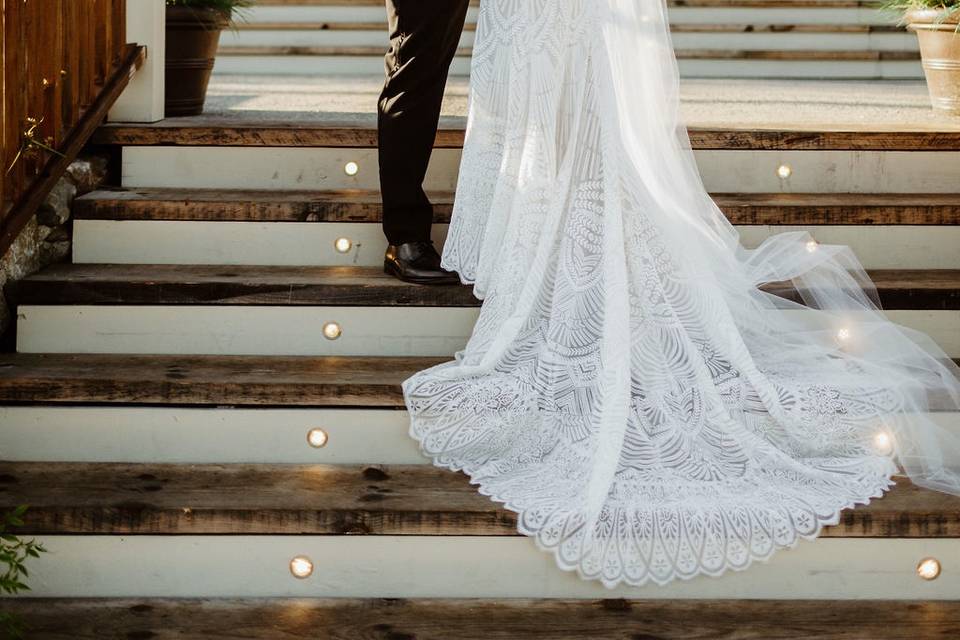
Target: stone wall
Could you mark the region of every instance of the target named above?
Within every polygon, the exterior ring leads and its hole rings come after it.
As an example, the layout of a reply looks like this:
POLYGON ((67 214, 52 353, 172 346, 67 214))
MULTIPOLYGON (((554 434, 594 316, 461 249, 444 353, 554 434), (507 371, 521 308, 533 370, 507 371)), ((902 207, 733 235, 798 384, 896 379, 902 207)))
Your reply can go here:
POLYGON ((104 155, 86 155, 79 158, 71 164, 66 173, 51 191, 35 215, 0 261, 0 334, 5 334, 14 322, 13 310, 8 304, 2 289, 8 282, 21 279, 53 263, 66 261, 70 258, 71 244, 71 232, 70 227, 74 199, 99 187, 105 181, 108 161, 104 155))

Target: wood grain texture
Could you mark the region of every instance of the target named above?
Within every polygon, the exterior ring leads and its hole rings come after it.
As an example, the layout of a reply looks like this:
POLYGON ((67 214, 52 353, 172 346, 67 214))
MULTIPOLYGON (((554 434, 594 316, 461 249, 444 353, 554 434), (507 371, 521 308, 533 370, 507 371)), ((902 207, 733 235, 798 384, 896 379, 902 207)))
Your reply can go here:
POLYGON ((87 354, 1 354, 0 359, 0 402, 105 403, 147 404, 278 406, 325 406, 402 407, 403 403, 400 383, 415 372, 446 360, 441 358, 333 357, 190 356, 87 354))
MULTIPOLYGON (((672 33, 816 33, 849 34, 894 33, 902 32, 902 28, 894 25, 848 24, 796 24, 761 22, 754 23, 703 23, 671 24, 672 33)), ((236 25, 237 31, 371 31, 382 32, 386 22, 362 22, 347 20, 316 21, 305 20, 303 21, 269 21, 243 22, 236 25)), ((476 30, 476 23, 468 21, 464 26, 464 31, 471 32, 476 30)))
MULTIPOLYGON (((208 356, 22 353, 0 355, 0 403, 95 403, 149 405, 327 407, 404 407, 401 382, 418 371, 450 359, 427 357, 252 356, 208 356)), ((946 397, 932 396, 928 399, 931 411, 949 410, 954 404, 946 397)))
MULTIPOLYGON (((920 52, 911 50, 841 50, 725 49, 677 49, 675 53, 677 60, 750 60, 799 61, 875 61, 892 60, 903 61, 920 60, 920 52)), ((219 46, 218 56, 313 56, 336 57, 381 57, 384 53, 384 47, 380 46, 349 45, 327 46, 297 45, 239 45, 235 46, 219 46)), ((455 52, 457 57, 470 57, 472 48, 462 47, 455 52)))
POLYGON ((332 640, 692 640, 771 640, 906 640, 946 639, 960 636, 960 601, 803 600, 694 600, 424 599, 271 599, 6 599, 3 608, 21 615, 30 629, 30 640, 215 640, 321 638, 332 640))
MULTIPOLYGON (((280 120, 244 120, 214 115, 167 119, 151 124, 118 123, 105 125, 98 130, 93 139, 97 144, 136 146, 242 146, 374 148, 377 144, 376 117, 371 114, 347 120, 340 116, 319 114, 315 122, 295 122, 280 120)), ((960 151, 960 128, 944 130, 945 124, 919 122, 909 130, 874 127, 859 130, 853 125, 846 130, 822 130, 785 127, 781 129, 746 128, 689 128, 689 136, 693 148, 704 150, 799 150, 960 151)), ((460 148, 463 144, 465 119, 457 116, 442 117, 435 143, 435 148, 460 148)))
POLYGON ((382 268, 329 266, 309 267, 198 265, 82 265, 61 264, 54 265, 30 278, 9 285, 5 291, 16 304, 230 304, 295 306, 308 305, 341 306, 406 306, 471 307, 480 305, 469 287, 457 285, 431 286, 404 283, 384 273, 382 268))
MULTIPOLYGON (((105 60, 91 56, 90 64, 98 63, 104 73, 112 68, 110 76, 91 86, 91 92, 95 92, 89 105, 83 104, 83 111, 76 122, 72 123, 63 138, 58 144, 53 140, 52 119, 50 126, 50 143, 57 145, 58 154, 49 156, 21 188, 17 197, 10 199, 9 209, 0 206, 3 216, 0 225, 0 255, 4 254, 23 228, 33 216, 45 197, 64 173, 105 118, 110 108, 119 97, 133 75, 143 64, 146 53, 145 46, 127 45, 120 63, 115 69, 109 66, 112 59, 112 51, 105 60)), ((102 47, 113 46, 108 42, 100 43, 102 47)), ((106 4, 101 1, 98 7, 102 7, 106 4)), ((57 104, 58 111, 62 108, 57 104)))
MULTIPOLYGON (((31 506, 19 531, 28 534, 279 534, 474 535, 517 535, 515 515, 478 493, 465 476, 428 465, 169 464, 0 462, 0 511, 25 503, 31 506)), ((843 512, 839 524, 823 529, 823 537, 960 537, 960 497, 918 488, 903 477, 884 497, 843 512)))
MULTIPOLYGON (((77 219, 100 220, 163 220, 261 222, 380 222, 382 209, 380 192, 360 189, 323 191, 253 190, 231 190, 160 188, 134 188, 122 190, 98 190, 75 199, 75 215, 77 219)), ((429 195, 434 206, 435 222, 449 222, 453 205, 453 194, 433 192, 429 195)), ((956 217, 960 222, 960 194, 955 201, 956 217)))
MULTIPOLYGON (((266 222, 380 222, 382 209, 380 192, 368 190, 299 191, 134 188, 123 190, 99 190, 75 199, 75 218, 93 220, 153 220, 266 222)), ((864 194, 714 193, 713 198, 734 225, 960 225, 960 194, 864 194)), ((434 209, 435 223, 450 222, 454 198, 451 192, 431 192, 430 196, 434 209)))
MULTIPOLYGON (((667 0, 667 5, 673 7, 703 7, 726 8, 746 7, 753 8, 802 8, 806 7, 819 8, 836 8, 869 7, 874 6, 871 0, 667 0)), ((265 6, 382 6, 381 0, 258 0, 257 4, 265 6)), ((470 0, 471 6, 479 6, 481 0, 470 0)))
MULTIPOLYGON (((197 305, 203 304, 304 306, 392 306, 471 307, 480 305, 469 287, 457 285, 441 286, 414 285, 399 281, 376 267, 324 266, 128 265, 95 264, 58 264, 5 287, 9 298, 15 304, 197 305)), ((960 310, 960 269, 934 270, 872 270, 867 273, 876 286, 883 309, 960 310)), ((763 290, 800 302, 799 292, 788 283, 766 285, 763 290)))

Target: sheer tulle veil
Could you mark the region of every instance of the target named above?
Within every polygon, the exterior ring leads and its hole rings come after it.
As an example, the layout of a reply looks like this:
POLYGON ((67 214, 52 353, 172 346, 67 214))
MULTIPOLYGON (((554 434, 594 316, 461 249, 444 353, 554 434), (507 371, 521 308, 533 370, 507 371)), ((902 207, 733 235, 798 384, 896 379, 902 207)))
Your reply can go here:
POLYGON ((665 5, 661 0, 604 0, 608 7, 603 32, 612 72, 612 83, 624 150, 656 200, 670 207, 675 242, 696 234, 704 236, 703 253, 685 257, 702 260, 698 277, 715 277, 714 286, 725 288, 731 311, 750 310, 736 319, 745 327, 758 322, 754 310, 798 309, 797 322, 783 324, 779 313, 777 326, 772 328, 784 342, 783 357, 816 360, 836 352, 839 338, 845 336, 844 352, 849 360, 865 367, 865 379, 902 392, 904 402, 897 414, 884 416, 880 422, 892 437, 891 444, 903 469, 917 485, 960 494, 960 420, 935 421, 920 417, 934 409, 945 416, 960 409, 960 369, 928 336, 890 323, 881 312, 875 289, 860 263, 848 247, 812 244, 814 239, 805 233, 783 233, 772 237, 752 251, 741 247, 738 234, 703 188, 680 111, 678 73, 665 5), (798 306, 753 290, 759 284, 793 280, 805 306, 798 306), (753 300, 737 300, 746 290, 753 300), (803 313, 807 307, 819 310, 803 313))
POLYGON ((679 77, 663 0, 485 0, 481 5, 471 79, 470 111, 456 204, 442 258, 485 300, 472 337, 454 361, 420 372, 403 384, 413 435, 437 465, 466 472, 482 492, 518 513, 518 528, 556 556, 559 566, 608 585, 658 583, 746 567, 837 522, 841 510, 883 495, 899 469, 922 487, 960 494, 960 370, 929 337, 886 319, 866 272, 848 247, 818 244, 803 231, 778 234, 748 250, 702 184, 680 112, 679 77))

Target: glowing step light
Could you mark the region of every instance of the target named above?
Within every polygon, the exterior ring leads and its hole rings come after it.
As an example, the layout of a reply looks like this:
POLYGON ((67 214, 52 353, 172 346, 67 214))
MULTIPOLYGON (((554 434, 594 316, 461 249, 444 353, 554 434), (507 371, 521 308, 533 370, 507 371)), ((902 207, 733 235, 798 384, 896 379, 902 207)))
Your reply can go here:
POLYGON ((353 161, 348 161, 344 166, 344 173, 348 176, 356 176, 359 172, 359 166, 357 162, 353 161))
POLYGON ((304 579, 312 575, 314 569, 314 565, 312 561, 309 557, 302 555, 298 555, 291 559, 289 565, 290 571, 293 576, 299 579, 304 579))
POLYGON ((777 176, 781 179, 785 180, 791 177, 793 172, 792 167, 786 164, 781 164, 776 171, 777 176))
POLYGON ((936 558, 928 557, 921 560, 918 564, 916 570, 919 577, 929 581, 938 578, 941 572, 941 566, 939 561, 936 558))
POLYGON ((327 433, 323 429, 315 428, 309 431, 307 435, 307 440, 310 446, 316 448, 323 448, 327 443, 329 438, 327 433))
POLYGON ((323 336, 329 340, 337 340, 342 334, 342 330, 340 325, 335 322, 328 322, 323 325, 323 336))
POLYGON ((887 431, 880 431, 875 436, 873 441, 874 449, 881 455, 889 455, 893 450, 893 439, 887 431))
POLYGON ((334 245, 335 250, 339 253, 343 254, 348 253, 352 249, 353 245, 352 241, 348 238, 344 237, 340 237, 335 240, 334 245))

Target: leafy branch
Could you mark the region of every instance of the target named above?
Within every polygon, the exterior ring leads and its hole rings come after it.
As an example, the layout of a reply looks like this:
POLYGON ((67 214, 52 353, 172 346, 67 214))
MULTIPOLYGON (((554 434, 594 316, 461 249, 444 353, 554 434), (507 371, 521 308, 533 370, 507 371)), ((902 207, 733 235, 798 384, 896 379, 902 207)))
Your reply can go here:
MULTIPOLYGON (((0 522, 0 572, 0 592, 7 594, 14 594, 31 589, 24 581, 30 576, 25 565, 28 558, 37 558, 47 550, 39 543, 33 540, 23 540, 9 532, 9 528, 22 526, 24 515, 28 509, 27 505, 22 505, 5 514, 0 522)), ((23 622, 12 613, 0 612, 0 635, 9 638, 22 638, 24 631, 23 622)))

